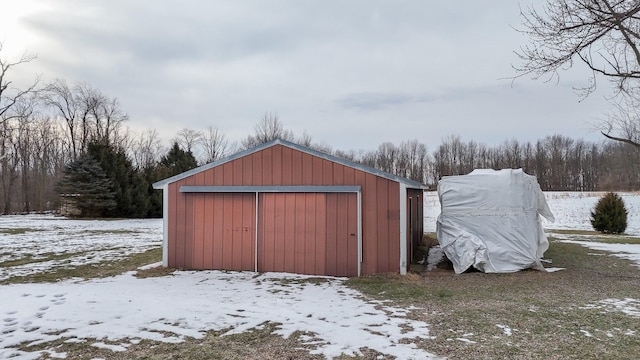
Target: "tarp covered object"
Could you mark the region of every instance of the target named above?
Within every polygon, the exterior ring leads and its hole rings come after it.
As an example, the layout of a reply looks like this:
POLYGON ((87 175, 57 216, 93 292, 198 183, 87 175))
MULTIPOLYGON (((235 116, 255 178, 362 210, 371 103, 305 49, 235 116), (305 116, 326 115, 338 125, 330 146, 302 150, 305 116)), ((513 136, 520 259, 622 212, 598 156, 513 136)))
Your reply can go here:
POLYGON ((528 268, 544 269, 540 261, 549 244, 541 224, 540 215, 553 222, 555 220, 537 181, 536 177, 527 174, 521 169, 490 170, 478 169, 467 175, 443 177, 437 186, 441 205, 441 213, 438 218, 436 227, 438 240, 445 254, 452 262, 456 273, 460 274, 472 266, 481 271, 489 273, 513 272, 528 268))

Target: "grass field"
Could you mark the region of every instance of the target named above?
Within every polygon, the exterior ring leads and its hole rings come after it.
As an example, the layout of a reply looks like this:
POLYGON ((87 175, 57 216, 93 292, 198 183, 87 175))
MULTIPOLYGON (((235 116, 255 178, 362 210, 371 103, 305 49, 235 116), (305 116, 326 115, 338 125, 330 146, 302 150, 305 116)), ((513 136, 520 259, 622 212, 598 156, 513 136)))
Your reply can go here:
MULTIPOLYGON (((568 244, 552 239, 550 248, 544 256, 553 262, 551 266, 566 269, 551 273, 525 271, 509 274, 489 274, 470 272, 459 275, 442 265, 434 271, 427 271, 417 267, 407 276, 391 274, 354 278, 343 283, 365 295, 366 302, 406 309, 407 318, 428 324, 429 336, 412 340, 421 348, 432 354, 454 359, 636 359, 640 345, 640 269, 631 262, 575 244, 568 244)), ((323 359, 324 355, 311 353, 316 347, 307 340, 315 335, 310 332, 296 331, 286 338, 276 333, 280 323, 267 321, 259 326, 237 334, 223 336, 229 329, 210 330, 200 338, 185 336, 182 342, 174 343, 135 338, 123 351, 112 351, 121 342, 104 339, 92 339, 103 346, 89 346, 87 342, 65 337, 49 341, 21 343, 17 348, 27 354, 40 354, 41 358, 62 354, 71 359, 323 359)), ((2 280, 2 285, 25 283, 52 283, 67 279, 95 279, 117 275, 160 260, 159 247, 125 257, 82 266, 57 267, 24 276, 13 276, 2 280)), ((633 237, 613 238, 586 231, 559 232, 557 236, 588 241, 639 243, 640 239, 633 237)), ((0 266, 7 268, 48 260, 46 254, 36 258, 27 256, 0 262, 0 266)), ((386 359, 394 356, 363 348, 355 357, 343 355, 336 358, 386 359)), ((152 268, 137 271, 137 275, 144 278, 173 276, 171 270, 152 268)), ((314 278, 295 280, 312 286, 328 281, 314 278)))

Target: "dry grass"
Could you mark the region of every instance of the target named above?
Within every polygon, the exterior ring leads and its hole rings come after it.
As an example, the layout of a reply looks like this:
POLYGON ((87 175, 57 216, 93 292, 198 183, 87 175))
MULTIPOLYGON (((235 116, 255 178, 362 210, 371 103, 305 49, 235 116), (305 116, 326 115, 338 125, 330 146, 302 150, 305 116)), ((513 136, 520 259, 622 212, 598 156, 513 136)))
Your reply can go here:
POLYGON ((306 348, 297 341, 301 333, 295 333, 287 339, 273 334, 279 324, 267 323, 260 329, 254 329, 244 333, 226 336, 220 336, 227 331, 210 331, 201 339, 187 338, 185 342, 174 344, 143 340, 138 343, 129 345, 126 352, 117 352, 86 345, 98 342, 109 343, 108 341, 98 340, 79 343, 66 342, 67 339, 30 346, 24 344, 21 350, 26 351, 32 351, 55 348, 57 352, 66 352, 69 359, 87 360, 99 358, 113 360, 145 359, 154 360, 185 359, 227 359, 231 360, 250 359, 260 360, 275 359, 323 359, 322 356, 309 354, 310 349, 306 348))
MULTIPOLYGON (((158 247, 148 250, 145 252, 134 254, 129 257, 114 261, 106 261, 94 264, 76 265, 70 265, 63 267, 59 267, 47 272, 41 272, 23 276, 15 276, 0 281, 0 285, 23 283, 46 282, 56 282, 62 280, 74 278, 82 278, 86 279, 101 278, 118 275, 128 271, 132 271, 143 265, 156 262, 161 259, 162 249, 158 247)), ((65 258, 75 255, 77 254, 64 254, 58 256, 65 258)), ((37 262, 42 261, 41 258, 30 262, 37 262)), ((19 265, 24 265, 24 262, 20 262, 19 265)), ((17 262, 11 266, 16 266, 17 262)))
POLYGON ((177 269, 173 268, 169 268, 161 266, 154 267, 145 269, 137 269, 135 276, 138 278, 144 278, 159 277, 172 275, 177 269))

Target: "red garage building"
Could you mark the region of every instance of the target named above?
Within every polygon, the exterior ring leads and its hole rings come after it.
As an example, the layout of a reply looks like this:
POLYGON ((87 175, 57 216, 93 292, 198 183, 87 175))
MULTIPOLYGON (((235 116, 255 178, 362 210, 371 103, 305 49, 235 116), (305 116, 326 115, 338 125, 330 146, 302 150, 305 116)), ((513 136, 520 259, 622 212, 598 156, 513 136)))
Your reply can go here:
POLYGON ((155 183, 154 188, 163 190, 164 221, 163 266, 193 269, 211 269, 288 272, 315 275, 352 276, 385 272, 406 272, 413 249, 421 242, 423 231, 423 185, 419 183, 282 140, 275 140, 155 183))

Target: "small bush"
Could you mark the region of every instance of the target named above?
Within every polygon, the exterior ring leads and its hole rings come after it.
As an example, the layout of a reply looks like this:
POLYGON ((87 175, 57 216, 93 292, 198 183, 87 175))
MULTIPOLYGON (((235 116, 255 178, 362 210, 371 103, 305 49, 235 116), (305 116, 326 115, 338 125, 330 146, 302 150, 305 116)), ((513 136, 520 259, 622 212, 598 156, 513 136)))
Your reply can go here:
POLYGON ((619 195, 610 192, 605 195, 599 200, 591 214, 591 223, 594 229, 603 233, 619 234, 625 232, 627 225, 627 218, 628 212, 622 199, 619 195))

